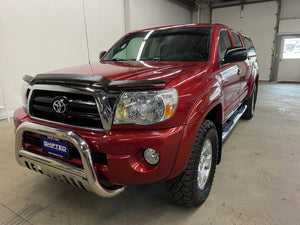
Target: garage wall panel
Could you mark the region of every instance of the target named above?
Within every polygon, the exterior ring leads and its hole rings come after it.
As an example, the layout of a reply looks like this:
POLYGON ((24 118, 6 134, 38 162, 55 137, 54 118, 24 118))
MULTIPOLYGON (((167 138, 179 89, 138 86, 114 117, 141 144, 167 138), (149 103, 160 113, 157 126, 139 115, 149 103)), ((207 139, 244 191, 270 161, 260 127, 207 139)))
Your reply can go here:
POLYGON ((300 32, 300 1, 298 0, 284 0, 283 2, 282 0, 281 11, 279 29, 279 34, 299 34, 300 32))
POLYGON ((299 9, 300 5, 300 1, 298 0, 282 0, 281 3, 281 16, 280 14, 281 19, 286 18, 299 17, 300 15, 300 11, 299 9))
POLYGON ((198 10, 193 12, 192 15, 192 22, 195 23, 209 23, 210 21, 210 10, 208 5, 206 4, 200 3, 199 8, 198 10))
POLYGON ((152 1, 146 0, 129 0, 130 14, 130 25, 129 29, 130 31, 149 27, 153 27, 158 26, 180 24, 191 23, 191 12, 188 10, 178 5, 166 0, 150 0, 152 1))
POLYGON ((0 46, 1 78, 2 86, 6 99, 6 107, 5 112, 11 113, 16 107, 21 105, 20 89, 22 82, 21 78, 25 73, 30 74, 34 74, 72 65, 77 64, 87 63, 87 49, 85 39, 83 14, 82 4, 82 0, 54 0, 50 1, 30 0, 25 1, 9 0, 1 0, 0 5, 0 46))
POLYGON ((274 47, 273 42, 275 38, 275 32, 277 7, 277 1, 272 2, 268 2, 255 4, 245 5, 244 8, 244 16, 245 17, 241 18, 241 6, 237 6, 224 8, 213 9, 213 13, 212 18, 213 23, 221 23, 229 26, 245 34, 249 35, 252 39, 259 57, 260 75, 260 80, 270 80, 271 68, 272 56, 274 47))
POLYGON ((2 73, 1 70, 1 65, 0 68, 0 110, 3 110, 5 106, 4 95, 5 93, 2 86, 3 86, 2 78, 1 73, 2 73))
POLYGON ((300 19, 285 19, 280 21, 279 30, 279 34, 300 34, 300 19))
POLYGON ((97 61, 100 51, 104 50, 108 50, 109 47, 123 35, 125 34, 124 8, 124 0, 115 0, 111 1, 99 0, 84 0, 85 13, 87 26, 88 42, 89 44, 90 62, 97 61))

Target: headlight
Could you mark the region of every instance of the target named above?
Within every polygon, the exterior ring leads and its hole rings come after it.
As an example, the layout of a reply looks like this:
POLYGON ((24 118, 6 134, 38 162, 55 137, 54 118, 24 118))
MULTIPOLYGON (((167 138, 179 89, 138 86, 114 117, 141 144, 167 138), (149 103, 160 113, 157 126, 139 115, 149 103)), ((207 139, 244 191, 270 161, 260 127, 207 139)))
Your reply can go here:
POLYGON ((166 120, 172 116, 176 109, 178 99, 178 95, 176 89, 171 88, 157 91, 131 92, 124 92, 121 96, 119 100, 115 114, 114 120, 114 124, 128 124, 130 123, 140 125, 148 125, 157 123, 166 120))

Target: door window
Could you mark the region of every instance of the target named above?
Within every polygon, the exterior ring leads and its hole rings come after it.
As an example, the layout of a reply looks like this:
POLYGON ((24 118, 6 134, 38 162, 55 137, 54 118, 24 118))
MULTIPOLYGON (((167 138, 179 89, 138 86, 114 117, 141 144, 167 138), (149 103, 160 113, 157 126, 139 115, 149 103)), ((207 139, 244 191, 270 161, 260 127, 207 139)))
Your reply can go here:
POLYGON ((231 33, 233 37, 235 46, 239 46, 239 47, 243 46, 240 38, 238 34, 234 32, 231 32, 231 33))
POLYGON ((227 30, 223 30, 220 32, 219 43, 219 60, 221 61, 223 60, 227 49, 232 46, 229 35, 227 30))
POLYGON ((248 50, 248 56, 252 56, 256 55, 254 46, 252 41, 251 38, 244 36, 243 37, 247 50, 248 50))

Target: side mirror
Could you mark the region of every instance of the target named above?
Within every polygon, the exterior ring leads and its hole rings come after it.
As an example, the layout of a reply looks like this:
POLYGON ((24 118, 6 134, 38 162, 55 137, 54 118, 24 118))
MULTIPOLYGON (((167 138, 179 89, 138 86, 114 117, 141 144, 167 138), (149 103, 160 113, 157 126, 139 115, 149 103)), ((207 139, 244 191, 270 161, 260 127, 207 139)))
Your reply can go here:
POLYGON ((224 58, 223 63, 237 62, 246 60, 247 58, 247 49, 244 47, 231 47, 227 49, 224 58))
POLYGON ((99 60, 103 59, 102 58, 106 53, 106 51, 101 51, 99 55, 99 60))

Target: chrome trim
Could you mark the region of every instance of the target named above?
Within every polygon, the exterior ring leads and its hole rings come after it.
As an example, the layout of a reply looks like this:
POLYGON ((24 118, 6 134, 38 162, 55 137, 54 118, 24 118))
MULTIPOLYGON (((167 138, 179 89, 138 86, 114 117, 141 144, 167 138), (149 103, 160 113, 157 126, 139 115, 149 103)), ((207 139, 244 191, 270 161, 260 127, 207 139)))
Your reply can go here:
POLYGON ((114 109, 110 106, 109 101, 109 97, 114 97, 116 98, 120 95, 116 94, 111 94, 107 93, 102 90, 96 88, 88 87, 75 86, 69 87, 71 86, 56 85, 52 85, 36 84, 28 87, 30 90, 26 106, 27 111, 31 117, 39 120, 44 121, 51 122, 57 124, 62 124, 67 125, 73 127, 77 127, 96 130, 110 130, 112 125, 114 113, 114 109), (32 116, 30 110, 29 106, 31 101, 33 90, 42 90, 64 92, 79 94, 86 94, 94 97, 97 107, 99 115, 103 128, 103 129, 99 127, 99 129, 95 128, 76 126, 49 120, 32 116))
POLYGON ((226 118, 223 123, 225 122, 232 117, 233 114, 239 109, 242 104, 241 102, 234 110, 230 112, 230 113, 226 118))
POLYGON ((77 181, 84 182, 87 187, 86 189, 91 191, 102 197, 112 197, 120 193, 124 190, 124 187, 119 187, 112 190, 104 188, 101 184, 95 172, 89 147, 85 140, 78 134, 72 131, 50 127, 28 122, 24 122, 18 127, 16 131, 15 146, 15 156, 18 163, 22 166, 26 167, 27 160, 30 164, 32 162, 37 169, 33 168, 34 169, 46 174, 46 175, 51 174, 55 176, 66 176, 71 177, 77 180, 77 181), (80 155, 83 165, 83 169, 74 166, 68 163, 59 160, 44 156, 25 150, 22 145, 23 141, 23 133, 26 131, 37 133, 43 135, 54 137, 59 139, 68 141, 74 145, 78 151, 80 155))
MULTIPOLYGON (((113 122, 113 118, 114 114, 113 108, 111 108, 109 101, 109 99, 103 95, 101 96, 99 96, 99 95, 95 97, 96 102, 102 124, 103 128, 106 130, 110 130, 113 122)), ((117 102, 116 103, 117 105, 117 102)))
MULTIPOLYGON (((28 85, 26 92, 29 90, 29 91, 25 104, 25 106, 24 106, 28 113, 29 111, 29 99, 31 98, 32 90, 32 86, 30 85, 28 85)), ((25 94, 26 96, 26 93, 25 94)))
POLYGON ((61 125, 66 125, 76 129, 77 128, 85 129, 89 131, 101 131, 104 129, 91 127, 76 126, 69 124, 58 122, 50 120, 40 118, 32 116, 32 115, 29 116, 32 118, 40 121, 49 123, 50 122, 54 124, 61 125))
POLYGON ((72 170, 72 173, 76 175, 81 177, 85 177, 85 173, 83 169, 77 167, 59 160, 49 157, 36 154, 37 153, 30 152, 26 150, 20 149, 18 155, 19 153, 19 157, 24 157, 31 160, 39 163, 44 164, 50 167, 51 167, 67 172, 69 172, 69 170, 72 170))
POLYGON ((197 178, 198 188, 203 191, 206 185, 210 174, 212 161, 212 155, 213 149, 211 140, 208 138, 207 138, 204 143, 201 151, 199 164, 198 167, 198 171, 197 178))
MULTIPOLYGON (((237 123, 238 121, 246 110, 247 109, 247 105, 243 105, 242 107, 238 109, 239 111, 237 115, 235 117, 232 122, 232 124, 228 130, 222 133, 222 141, 224 141, 228 136, 237 123)), ((234 112, 236 112, 235 110, 234 112)))

